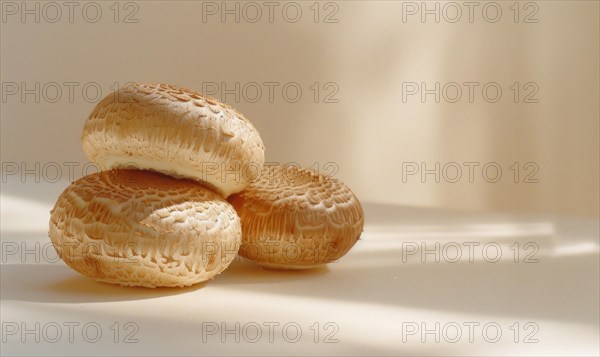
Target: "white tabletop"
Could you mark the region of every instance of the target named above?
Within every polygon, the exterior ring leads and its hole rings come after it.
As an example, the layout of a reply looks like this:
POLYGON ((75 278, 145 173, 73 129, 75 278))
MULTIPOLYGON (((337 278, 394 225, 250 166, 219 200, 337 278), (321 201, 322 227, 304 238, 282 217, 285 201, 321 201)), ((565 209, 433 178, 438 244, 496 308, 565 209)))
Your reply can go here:
POLYGON ((1 310, 3 355, 434 355, 597 355, 599 343, 599 263, 598 221, 580 218, 507 214, 456 212, 365 203, 366 225, 362 238, 347 256, 323 269, 307 271, 268 271, 240 259, 214 280, 186 289, 157 289, 125 288, 96 282, 80 275, 58 260, 47 236, 48 212, 60 190, 44 195, 24 189, 20 192, 8 190, 2 193, 2 223, 1 310))

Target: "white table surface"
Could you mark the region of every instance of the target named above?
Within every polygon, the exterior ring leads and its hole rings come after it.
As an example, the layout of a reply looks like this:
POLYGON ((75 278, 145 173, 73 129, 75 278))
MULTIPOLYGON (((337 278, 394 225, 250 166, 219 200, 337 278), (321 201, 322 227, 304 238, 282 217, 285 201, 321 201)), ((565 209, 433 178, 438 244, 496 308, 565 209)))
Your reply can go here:
POLYGON ((307 271, 270 271, 239 259, 213 281, 184 289, 157 289, 125 288, 96 282, 80 275, 58 261, 47 236, 48 212, 63 186, 21 185, 4 185, 2 195, 2 239, 1 294, 2 355, 446 355, 599 355, 599 233, 597 220, 566 217, 458 212, 365 203, 366 225, 362 238, 346 257, 322 269, 307 271), (440 261, 436 263, 434 253, 422 254, 422 243, 428 249, 435 249, 436 242, 440 244, 440 261), (461 247, 462 255, 455 264, 456 246, 461 247), (493 262, 497 247, 502 255, 497 262, 493 262), (519 243, 519 256, 515 257, 515 243, 519 243), (526 255, 535 252, 525 264, 526 255), (420 249, 410 255, 408 249, 420 249))

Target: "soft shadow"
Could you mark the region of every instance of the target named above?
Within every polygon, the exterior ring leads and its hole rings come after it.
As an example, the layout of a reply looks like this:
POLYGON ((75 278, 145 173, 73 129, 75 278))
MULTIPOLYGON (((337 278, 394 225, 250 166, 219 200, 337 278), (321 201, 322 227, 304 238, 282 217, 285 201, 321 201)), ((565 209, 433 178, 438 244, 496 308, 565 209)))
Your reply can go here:
POLYGON ((300 296, 323 299, 416 308, 439 311, 536 320, 548 319, 597 325, 598 309, 598 274, 589 269, 599 262, 596 254, 565 257, 540 257, 539 263, 531 264, 517 263, 507 260, 496 263, 481 262, 452 264, 448 263, 402 264, 400 255, 392 265, 390 259, 385 259, 388 263, 364 266, 360 259, 347 259, 331 265, 328 274, 304 272, 277 272, 244 265, 233 268, 213 282, 228 288, 254 291, 266 294, 300 296))
POLYGON ((453 210, 437 208, 410 206, 376 203, 372 202, 363 202, 362 204, 365 214, 365 231, 391 226, 408 225, 412 226, 419 225, 425 225, 429 226, 436 225, 441 227, 449 225, 462 225, 490 223, 529 223, 533 220, 548 220, 548 215, 522 214, 507 212, 487 212, 451 209, 453 210))
POLYGON ((451 234, 462 232, 464 227, 475 225, 480 226, 475 233, 486 233, 486 225, 494 232, 500 227, 515 225, 527 226, 539 222, 540 216, 497 213, 450 212, 433 209, 365 204, 367 220, 363 237, 349 253, 338 262, 327 265, 327 274, 318 272, 285 272, 269 271, 245 262, 233 266, 214 282, 228 288, 256 291, 267 294, 301 296, 313 298, 415 308, 521 319, 548 319, 597 325, 599 288, 598 253, 594 250, 565 255, 554 254, 556 248, 577 242, 598 242, 597 228, 588 227, 589 223, 576 221, 579 229, 571 229, 572 220, 549 220, 544 222, 554 228, 544 235, 531 234, 517 230, 510 234, 490 238, 451 234), (430 255, 425 263, 416 258, 404 263, 400 242, 407 240, 419 242, 412 234, 423 233, 413 228, 421 225, 437 235, 432 239, 441 243, 471 241, 482 245, 488 242, 501 242, 503 257, 499 262, 493 263, 480 259, 470 262, 465 255, 457 264, 442 260, 437 264, 430 255), (525 263, 524 258, 529 251, 522 250, 517 263, 514 259, 510 242, 520 242, 520 248, 527 242, 535 242, 540 250, 534 256, 538 263, 525 263), (390 233, 382 240, 371 234, 375 231, 390 233))
POLYGON ((277 284, 300 281, 311 280, 324 275, 330 272, 329 268, 326 265, 309 269, 297 270, 280 270, 262 267, 252 262, 238 256, 232 264, 220 275, 211 284, 220 285, 259 284, 277 284))
POLYGON ((157 298, 192 292, 204 287, 205 283, 198 284, 191 287, 181 288, 157 288, 125 287, 117 285, 99 282, 81 275, 63 264, 59 264, 6 264, 1 266, 2 286, 0 296, 1 300, 9 300, 56 303, 90 303, 103 302, 126 301, 157 298))
MULTIPOLYGON (((54 264, 3 264, 1 268, 2 284, 0 299, 8 300, 60 303, 84 303, 126 301, 157 298, 193 292, 206 287, 206 282, 183 288, 154 288, 128 287, 96 281, 79 274, 61 262, 54 264)), ((329 271, 328 266, 303 270, 277 270, 264 268, 242 258, 237 257, 230 267, 209 283, 215 286, 224 285, 279 284, 300 281, 309 281, 319 276, 326 275, 329 271)))

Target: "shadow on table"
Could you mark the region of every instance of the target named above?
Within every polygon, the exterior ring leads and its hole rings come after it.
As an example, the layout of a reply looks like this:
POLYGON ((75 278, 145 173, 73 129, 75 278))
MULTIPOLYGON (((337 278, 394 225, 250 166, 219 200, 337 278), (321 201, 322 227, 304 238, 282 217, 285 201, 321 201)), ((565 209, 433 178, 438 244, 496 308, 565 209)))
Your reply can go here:
POLYGON ((157 298, 191 292, 204 288, 205 282, 191 287, 181 288, 157 288, 125 287, 117 285, 99 282, 81 275, 62 263, 54 264, 18 264, 2 265, 1 272, 2 277, 1 300, 13 300, 56 303, 86 303, 124 301, 157 298))
MULTIPOLYGON (((550 319, 597 325, 599 288, 598 251, 583 250, 561 255, 540 253, 537 263, 528 264, 508 258, 492 263, 482 260, 453 262, 403 263, 401 246, 395 243, 413 235, 415 223, 432 228, 438 240, 445 239, 444 230, 452 231, 451 241, 459 240, 456 228, 474 224, 480 225, 489 223, 492 230, 500 224, 508 226, 513 222, 510 216, 473 214, 439 215, 433 210, 411 210, 404 207, 379 207, 382 219, 371 219, 385 236, 380 241, 371 231, 368 223, 364 237, 346 257, 324 268, 301 271, 278 271, 265 269, 240 259, 214 280, 190 288, 160 289, 128 288, 99 283, 79 275, 63 264, 29 265, 2 265, 2 299, 64 303, 118 301, 148 299, 186 293, 201 293, 204 288, 221 288, 270 294, 354 302, 462 313, 509 317, 521 320, 550 319)), ((571 241, 581 238, 557 229, 550 237, 523 236, 517 231, 503 237, 505 241, 526 241, 538 238, 540 242, 571 241)), ((591 239, 586 235, 593 230, 583 227, 584 239, 591 239)), ((520 218, 519 224, 537 223, 520 218)), ((373 207, 368 212, 378 212, 373 207)))
POLYGON ((381 214, 368 220, 363 238, 349 254, 338 262, 328 265, 329 272, 281 272, 265 270, 244 262, 230 268, 214 281, 215 285, 233 289, 257 291, 261 293, 287 295, 442 311, 524 319, 550 319, 597 325, 599 312, 599 285, 597 227, 579 226, 579 231, 565 230, 563 222, 553 222, 507 214, 483 214, 460 212, 454 215, 446 212, 438 213, 434 210, 380 205, 368 208, 367 217, 374 212, 381 214), (402 258, 402 246, 397 243, 407 239, 417 243, 417 238, 410 238, 413 234, 444 243, 450 241, 500 242, 505 257, 495 263, 481 259, 470 262, 466 258, 454 263, 442 260, 438 263, 430 256, 426 263, 416 259, 405 263, 402 258), (533 250, 522 251, 516 263, 509 247, 515 242, 520 242, 520 249, 527 242, 539 243, 541 248, 531 263, 525 263, 523 258, 533 250), (433 231, 430 237, 414 228, 420 225, 433 231), (379 235, 369 233, 370 224, 377 227, 379 235), (563 245, 567 247, 567 252, 557 253, 563 245), (496 231, 502 233, 497 237, 493 236, 496 231), (474 226, 475 230, 462 230, 474 226))
MULTIPOLYGON (((193 292, 200 290, 222 278, 223 274, 214 280, 183 288, 153 288, 127 287, 95 281, 74 271, 63 263, 59 262, 54 264, 3 264, 1 268, 2 286, 0 295, 2 300, 13 300, 58 303, 79 303, 124 301, 157 298, 193 292)), ((229 284, 247 284, 266 283, 270 284, 287 283, 299 280, 308 280, 327 273, 328 267, 297 271, 278 271, 261 268, 254 264, 237 259, 228 269, 229 273, 227 280, 229 284)))

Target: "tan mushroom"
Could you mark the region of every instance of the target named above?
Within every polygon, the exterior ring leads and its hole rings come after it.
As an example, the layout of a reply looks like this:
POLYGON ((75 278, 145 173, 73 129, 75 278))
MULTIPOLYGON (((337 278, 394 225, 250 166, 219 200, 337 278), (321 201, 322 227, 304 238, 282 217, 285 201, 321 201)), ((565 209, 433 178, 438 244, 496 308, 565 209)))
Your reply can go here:
POLYGON ((193 181, 173 178, 155 172, 134 170, 111 170, 83 177, 72 184, 61 194, 51 213, 49 235, 61 258, 71 267, 82 274, 100 281, 129 286, 158 287, 187 286, 210 279, 223 271, 235 257, 241 241, 241 226, 239 218, 232 206, 216 194, 193 181))
POLYGON ((360 237, 363 229, 364 217, 362 208, 357 198, 348 187, 338 180, 307 169, 303 169, 288 165, 266 165, 259 179, 242 192, 231 196, 229 200, 239 214, 242 224, 242 244, 239 254, 264 266, 272 268, 293 269, 309 268, 335 261, 347 253, 360 237))
POLYGON ((157 171, 175 177, 202 181, 225 197, 246 187, 254 178, 250 176, 264 165, 264 145, 257 130, 243 115, 231 107, 194 91, 171 85, 135 83, 124 87, 118 91, 110 94, 97 104, 85 123, 82 136, 82 142, 85 154, 103 170, 114 168, 133 168, 157 171))

